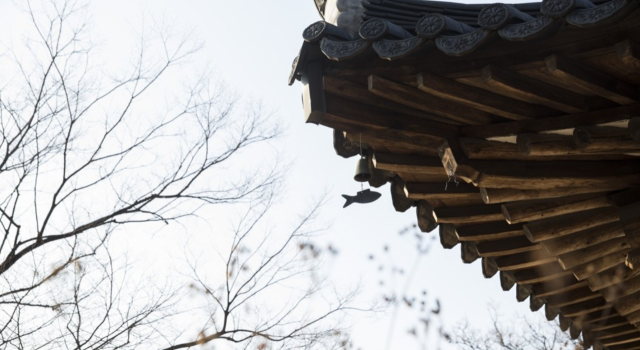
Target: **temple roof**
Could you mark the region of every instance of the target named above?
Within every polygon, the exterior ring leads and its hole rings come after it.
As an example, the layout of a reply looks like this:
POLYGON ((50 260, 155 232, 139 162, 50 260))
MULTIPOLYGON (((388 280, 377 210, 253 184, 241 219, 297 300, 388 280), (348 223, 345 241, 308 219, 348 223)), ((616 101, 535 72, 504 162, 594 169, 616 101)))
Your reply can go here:
POLYGON ((357 156, 361 139, 373 177, 368 181, 373 188, 389 184, 395 211, 415 210, 419 228, 426 233, 438 229, 443 248, 459 248, 463 263, 481 261, 484 277, 499 276, 503 291, 515 289, 517 301, 529 300, 531 311, 544 307, 548 320, 559 318, 560 326, 575 338, 581 335, 587 347, 615 350, 640 349, 640 130, 640 7, 637 0, 588 1, 584 0, 548 0, 534 4, 508 5, 502 4, 470 5, 408 0, 372 1, 363 4, 363 20, 357 37, 338 26, 318 21, 303 31, 304 42, 289 79, 302 81, 306 121, 334 129, 334 151, 341 157, 357 156))

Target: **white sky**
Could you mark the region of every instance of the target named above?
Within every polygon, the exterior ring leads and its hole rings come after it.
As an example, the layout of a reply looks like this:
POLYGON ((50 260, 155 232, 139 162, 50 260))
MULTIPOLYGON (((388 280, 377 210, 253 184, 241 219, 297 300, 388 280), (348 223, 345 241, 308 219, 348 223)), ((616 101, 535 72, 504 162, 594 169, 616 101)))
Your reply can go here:
MULTIPOLYGON (((321 215, 333 224, 324 238, 336 246, 340 253, 330 266, 332 275, 340 283, 363 280, 365 296, 378 296, 382 290, 378 287, 377 264, 366 259, 370 252, 381 256, 382 247, 388 243, 395 263, 407 270, 416 253, 408 240, 400 241, 397 231, 416 222, 413 208, 406 213, 396 213, 391 203, 388 184, 378 190, 384 195, 376 202, 366 205, 353 205, 343 210, 342 194, 354 194, 361 186, 352 180, 356 159, 343 159, 333 153, 331 129, 304 123, 299 82, 291 87, 286 84, 292 62, 302 43, 301 33, 306 26, 320 19, 311 0, 231 1, 209 0, 93 0, 95 26, 108 45, 105 54, 117 54, 120 40, 126 41, 128 29, 146 14, 162 15, 178 24, 192 26, 204 44, 204 54, 212 63, 212 67, 234 88, 245 96, 254 97, 276 112, 287 125, 287 134, 282 144, 287 156, 294 160, 288 179, 287 205, 282 214, 296 213, 300 203, 327 190, 330 199, 321 215)), ((417 290, 426 289, 430 297, 440 299, 445 326, 451 326, 467 317, 472 324, 481 325, 488 323, 487 304, 493 300, 505 315, 530 314, 528 301, 518 304, 515 298, 515 288, 508 292, 501 291, 498 275, 488 281, 482 277, 480 260, 470 265, 462 264, 459 247, 445 251, 436 240, 434 247, 421 263, 413 284, 417 290)), ((356 319, 353 337, 356 344, 364 349, 384 349, 390 320, 388 315, 356 319)), ((408 325, 401 323, 410 316, 401 313, 391 349, 408 349, 419 348, 406 335, 408 325)), ((0 33, 19 30, 21 23, 13 23, 5 5, 0 7, 0 19, 3 23, 0 33)), ((440 344, 442 349, 454 349, 452 345, 440 344)), ((437 231, 424 235, 437 236, 437 231)))

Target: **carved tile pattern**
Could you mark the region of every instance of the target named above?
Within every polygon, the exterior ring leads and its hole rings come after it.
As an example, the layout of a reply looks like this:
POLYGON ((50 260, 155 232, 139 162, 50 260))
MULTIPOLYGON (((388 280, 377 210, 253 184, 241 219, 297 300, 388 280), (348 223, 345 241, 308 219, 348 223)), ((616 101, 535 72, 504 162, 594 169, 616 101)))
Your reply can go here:
POLYGON ((422 44, 424 39, 420 37, 415 37, 401 40, 383 40, 373 43, 374 50, 378 53, 380 57, 388 59, 400 58, 403 57, 422 44))
POLYGON ((499 35, 503 38, 509 40, 527 40, 529 37, 539 33, 549 26, 553 21, 553 19, 546 17, 541 17, 534 20, 522 23, 510 25, 504 28, 499 30, 499 35))
POLYGON ((336 60, 350 58, 362 52, 369 46, 369 42, 365 40, 361 40, 349 41, 342 42, 330 40, 326 38, 323 38, 320 45, 321 49, 326 56, 331 59, 336 60))
POLYGON ((578 26, 586 26, 595 24, 612 16, 627 4, 627 0, 614 0, 594 8, 577 10, 569 14, 566 18, 569 23, 578 26))
POLYGON ((429 39, 434 38, 440 34, 445 30, 445 20, 441 14, 429 14, 419 19, 416 25, 416 31, 418 35, 429 39))
POLYGON ((553 18, 558 18, 563 17, 569 13, 575 6, 575 0, 546 0, 542 2, 540 12, 546 16, 553 18))
POLYGON ((484 30, 476 30, 475 32, 457 36, 441 36, 436 39, 436 45, 440 50, 449 55, 459 56, 470 52, 477 48, 484 40, 488 36, 488 32, 484 30))
POLYGON ((510 13, 506 5, 502 4, 494 4, 484 8, 480 13, 478 18, 478 22, 480 26, 486 29, 492 30, 496 30, 500 28, 506 24, 509 19, 510 13))
POLYGON ((319 21, 312 24, 306 28, 303 32, 303 39, 308 42, 314 42, 320 40, 326 28, 326 23, 323 21, 319 21))
POLYGON ((372 19, 365 22, 360 26, 359 33, 362 38, 369 40, 376 40, 381 38, 385 33, 387 29, 387 26, 384 20, 378 19, 372 19))

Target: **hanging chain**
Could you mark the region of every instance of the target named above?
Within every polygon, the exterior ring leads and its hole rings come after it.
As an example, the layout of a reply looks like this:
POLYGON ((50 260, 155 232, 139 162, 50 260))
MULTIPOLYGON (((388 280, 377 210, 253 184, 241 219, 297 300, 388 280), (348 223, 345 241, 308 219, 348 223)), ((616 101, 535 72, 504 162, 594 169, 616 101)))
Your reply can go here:
POLYGON ((451 181, 452 176, 453 178, 453 180, 456 185, 456 188, 459 184, 459 183, 453 170, 451 163, 448 163, 448 170, 449 170, 447 174, 448 178, 448 180, 445 184, 445 191, 447 190, 448 186, 448 185, 451 181))

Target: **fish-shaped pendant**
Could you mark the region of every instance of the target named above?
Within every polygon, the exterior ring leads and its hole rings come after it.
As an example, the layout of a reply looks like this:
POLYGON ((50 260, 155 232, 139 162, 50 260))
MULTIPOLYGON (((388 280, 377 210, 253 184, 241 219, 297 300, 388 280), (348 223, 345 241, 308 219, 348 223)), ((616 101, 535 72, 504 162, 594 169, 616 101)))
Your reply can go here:
POLYGON ((377 192, 368 189, 357 192, 357 196, 341 195, 347 200, 343 207, 344 208, 348 206, 353 203, 359 203, 363 204, 366 203, 370 203, 380 198, 381 194, 377 192))

